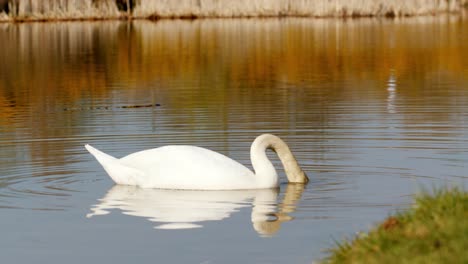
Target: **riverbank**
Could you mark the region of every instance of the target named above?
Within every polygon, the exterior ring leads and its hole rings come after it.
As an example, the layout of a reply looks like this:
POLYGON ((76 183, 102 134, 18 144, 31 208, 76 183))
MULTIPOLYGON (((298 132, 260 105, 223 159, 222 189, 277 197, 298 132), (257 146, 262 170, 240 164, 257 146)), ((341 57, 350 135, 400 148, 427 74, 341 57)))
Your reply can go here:
POLYGON ((369 233, 360 235, 352 241, 339 242, 332 251, 332 255, 323 263, 468 263, 468 220, 468 193, 458 189, 448 190, 438 191, 433 195, 425 194, 417 197, 413 208, 406 212, 391 216, 369 233))
POLYGON ((182 0, 178 1, 156 0, 51 0, 36 1, 14 0, 0 0, 0 21, 33 21, 66 20, 120 19, 126 18, 133 19, 186 18, 253 17, 282 17, 286 16, 307 17, 347 17, 380 16, 393 17, 427 15, 451 12, 460 12, 468 6, 468 0, 412 0, 408 1, 402 0, 389 1, 381 0, 296 0, 182 0))

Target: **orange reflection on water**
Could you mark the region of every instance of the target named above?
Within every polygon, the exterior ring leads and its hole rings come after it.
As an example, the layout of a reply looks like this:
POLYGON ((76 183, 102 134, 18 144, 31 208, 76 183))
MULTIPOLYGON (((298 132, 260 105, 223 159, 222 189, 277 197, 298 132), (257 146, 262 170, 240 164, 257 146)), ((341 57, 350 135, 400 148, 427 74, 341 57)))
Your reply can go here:
MULTIPOLYGON (((87 110, 104 109, 111 111, 117 106, 161 102, 177 115, 173 117, 173 124, 185 124, 193 128, 208 127, 221 120, 226 130, 243 120, 250 124, 250 129, 273 129, 279 124, 258 123, 260 113, 271 113, 291 128, 319 126, 342 115, 342 105, 373 101, 387 105, 389 113, 399 113, 407 123, 445 122, 453 117, 452 111, 412 111, 428 105, 440 109, 455 108, 467 104, 468 60, 468 20, 462 16, 450 16, 392 19, 367 18, 346 20, 326 19, 247 19, 110 22, 27 23, 0 25, 0 37, 2 44, 0 51, 0 125, 14 134, 14 138, 48 139, 73 137, 86 131, 86 118, 92 114, 87 110), (191 112, 201 106, 207 109, 202 119, 191 112), (390 78, 394 84, 391 92, 387 87, 390 78), (315 109, 321 109, 319 114, 306 114, 315 109), (269 104, 257 104, 260 100, 269 104)), ((46 154, 48 141, 35 142, 38 157, 46 154)))

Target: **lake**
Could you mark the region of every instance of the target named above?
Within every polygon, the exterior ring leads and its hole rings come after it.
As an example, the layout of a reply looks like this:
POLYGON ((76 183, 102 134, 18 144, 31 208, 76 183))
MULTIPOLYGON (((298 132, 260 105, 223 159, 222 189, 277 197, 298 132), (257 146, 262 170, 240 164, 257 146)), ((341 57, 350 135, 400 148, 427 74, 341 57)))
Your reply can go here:
POLYGON ((300 18, 66 22, 0 24, 0 253, 4 263, 309 263, 325 257, 335 241, 369 229, 390 214, 409 207, 415 193, 439 187, 452 186, 468 187, 468 18, 465 14, 393 19, 314 19, 300 18), (239 191, 175 191, 116 186, 97 162, 83 147, 88 143, 118 158, 139 150, 171 144, 184 144, 202 146, 230 156, 250 168, 249 147, 254 138, 263 133, 275 133, 287 142, 311 181, 306 185, 288 184, 280 163, 273 153, 269 154, 281 177, 280 189, 239 191))

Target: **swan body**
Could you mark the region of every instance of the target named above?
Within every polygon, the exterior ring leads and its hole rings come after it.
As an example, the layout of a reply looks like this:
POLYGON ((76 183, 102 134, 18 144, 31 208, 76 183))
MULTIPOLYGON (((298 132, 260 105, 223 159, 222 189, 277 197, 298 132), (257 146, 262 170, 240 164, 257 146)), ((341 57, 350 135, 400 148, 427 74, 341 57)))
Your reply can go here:
POLYGON ((252 144, 250 153, 252 163, 255 173, 240 163, 226 156, 208 149, 194 146, 178 145, 171 145, 137 152, 119 159, 104 153, 89 145, 85 145, 86 149, 94 156, 113 180, 118 184, 138 186, 144 188, 199 190, 231 190, 275 188, 279 183, 276 170, 266 155, 266 149, 272 149, 277 153, 285 169, 289 182, 308 183, 308 178, 299 166, 288 146, 279 137, 269 134, 264 134, 257 137, 252 144))

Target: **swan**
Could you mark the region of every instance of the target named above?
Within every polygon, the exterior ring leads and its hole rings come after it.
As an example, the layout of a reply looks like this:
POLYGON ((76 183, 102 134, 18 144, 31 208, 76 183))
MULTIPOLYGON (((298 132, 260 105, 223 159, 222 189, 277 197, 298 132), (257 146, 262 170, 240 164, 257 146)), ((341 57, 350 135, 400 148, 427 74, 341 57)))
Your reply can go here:
POLYGON ((284 167, 289 182, 298 183, 307 183, 309 179, 297 163, 296 159, 285 142, 275 135, 269 134, 262 134, 253 141, 250 151, 251 160, 254 172, 238 162, 226 156, 208 149, 195 146, 179 145, 170 145, 147 150, 139 151, 119 159, 113 157, 87 144, 84 147, 95 157, 116 184, 139 186, 143 188, 173 189, 192 190, 232 190, 276 188, 279 184, 278 175, 273 165, 266 155, 266 150, 271 149, 277 153, 284 167))

